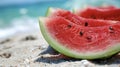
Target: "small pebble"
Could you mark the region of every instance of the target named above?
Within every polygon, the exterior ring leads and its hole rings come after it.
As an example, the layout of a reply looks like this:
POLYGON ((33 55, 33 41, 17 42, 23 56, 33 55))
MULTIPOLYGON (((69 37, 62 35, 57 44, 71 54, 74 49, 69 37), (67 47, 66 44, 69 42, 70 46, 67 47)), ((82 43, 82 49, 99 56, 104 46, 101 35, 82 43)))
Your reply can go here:
POLYGON ((41 48, 42 49, 46 49, 48 47, 46 45, 42 45, 41 48))
POLYGON ((27 36, 23 39, 21 40, 25 41, 32 40, 36 40, 36 38, 30 35, 28 36, 27 36))
POLYGON ((10 39, 7 39, 2 41, 1 40, 0 44, 2 44, 6 43, 10 41, 10 39))
POLYGON ((2 53, 4 54, 0 54, 0 57, 6 58, 10 58, 11 57, 11 53, 2 53))

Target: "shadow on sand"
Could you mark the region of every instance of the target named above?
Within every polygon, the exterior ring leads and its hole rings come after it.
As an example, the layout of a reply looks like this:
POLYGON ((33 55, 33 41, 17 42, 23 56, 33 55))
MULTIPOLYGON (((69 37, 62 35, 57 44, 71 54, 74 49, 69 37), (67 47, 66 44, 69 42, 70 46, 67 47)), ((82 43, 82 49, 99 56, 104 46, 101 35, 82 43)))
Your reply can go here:
MULTIPOLYGON (((83 61, 80 59, 75 59, 68 57, 62 55, 57 52, 49 46, 46 50, 39 54, 39 56, 42 56, 38 58, 33 62, 40 62, 49 63, 53 63, 57 64, 63 62, 70 62, 79 61, 83 61), (52 55, 50 56, 46 56, 46 54, 52 55), (44 57, 44 55, 45 55, 45 56, 44 57)), ((109 58, 103 59, 89 60, 88 61, 94 64, 100 65, 104 65, 108 64, 106 65, 116 64, 120 64, 120 55, 118 54, 116 55, 115 55, 109 58)))

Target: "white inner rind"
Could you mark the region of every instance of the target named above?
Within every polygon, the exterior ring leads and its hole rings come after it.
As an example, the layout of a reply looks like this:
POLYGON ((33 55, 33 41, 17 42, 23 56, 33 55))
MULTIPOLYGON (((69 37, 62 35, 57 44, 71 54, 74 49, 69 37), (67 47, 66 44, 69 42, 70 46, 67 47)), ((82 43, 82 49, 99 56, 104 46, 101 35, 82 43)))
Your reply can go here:
POLYGON ((116 44, 112 44, 114 45, 109 47, 105 50, 102 50, 98 52, 90 52, 90 51, 86 53, 82 52, 77 52, 73 50, 67 48, 67 47, 61 45, 63 44, 59 42, 54 38, 52 36, 50 32, 49 34, 49 31, 46 26, 47 22, 45 21, 50 18, 45 18, 41 17, 39 20, 39 23, 41 31, 45 39, 48 43, 48 44, 54 48, 54 49, 63 54, 70 57, 81 59, 92 59, 105 58, 117 53, 120 51, 120 43, 116 44))

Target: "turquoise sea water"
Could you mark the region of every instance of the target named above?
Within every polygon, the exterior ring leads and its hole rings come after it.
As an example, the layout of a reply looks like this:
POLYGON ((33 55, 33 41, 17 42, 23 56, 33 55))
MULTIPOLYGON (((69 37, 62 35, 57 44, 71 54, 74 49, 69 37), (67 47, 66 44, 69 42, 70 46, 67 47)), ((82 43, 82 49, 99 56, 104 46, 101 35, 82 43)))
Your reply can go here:
POLYGON ((88 5, 95 6, 99 6, 107 4, 108 5, 114 5, 118 7, 120 7, 120 1, 118 0, 113 0, 115 1, 111 0, 51 0, 53 1, 47 0, 49 1, 45 0, 47 1, 36 2, 34 3, 30 3, 22 4, 22 3, 17 5, 17 4, 8 5, 4 5, 0 6, 0 37, 4 37, 15 33, 17 32, 30 30, 32 29, 36 29, 40 28, 38 26, 38 17, 40 16, 44 16, 47 9, 49 7, 64 8, 62 9, 72 10, 78 8, 83 8, 85 6, 90 6, 88 5))
POLYGON ((58 0, 60 1, 44 1, 35 3, 16 5, 10 5, 0 6, 0 37, 2 37, 13 34, 17 32, 30 30, 33 29, 38 29, 38 20, 39 16, 45 16, 45 14, 47 10, 49 7, 53 7, 60 8, 69 9, 68 7, 64 7, 66 2, 67 1, 58 0))
POLYGON ((46 11, 48 7, 55 7, 62 8, 66 8, 68 7, 64 7, 64 5, 65 1, 49 1, 47 2, 41 2, 32 4, 28 4, 16 5, 4 6, 0 7, 0 28, 5 27, 11 25, 11 21, 16 18, 19 18, 24 16, 35 17, 44 16, 46 11))

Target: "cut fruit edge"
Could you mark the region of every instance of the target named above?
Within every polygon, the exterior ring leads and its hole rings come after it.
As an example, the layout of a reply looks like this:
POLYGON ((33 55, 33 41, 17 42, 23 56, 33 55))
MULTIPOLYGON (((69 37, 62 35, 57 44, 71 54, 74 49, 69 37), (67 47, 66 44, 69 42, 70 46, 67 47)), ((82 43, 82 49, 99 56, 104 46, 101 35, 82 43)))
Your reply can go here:
POLYGON ((50 46, 59 52, 69 57, 75 58, 78 59, 95 59, 106 58, 119 52, 120 50, 120 43, 118 43, 114 46, 110 46, 110 47, 103 51, 98 52, 94 53, 96 52, 93 53, 92 52, 90 53, 85 53, 87 54, 83 53, 76 52, 65 47, 60 44, 62 43, 60 43, 52 37, 52 36, 49 32, 46 26, 44 25, 47 23, 46 20, 51 18, 40 17, 39 20, 40 29, 42 33, 43 36, 50 46))
MULTIPOLYGON (((46 17, 52 16, 54 13, 57 13, 57 11, 56 10, 58 10, 58 11, 61 10, 60 8, 52 8, 52 7, 50 7, 47 9, 47 12, 46 12, 46 17)), ((117 20, 105 20, 105 19, 99 19, 99 21, 103 22, 102 21, 108 21, 109 23, 117 23, 120 22, 120 21, 117 21, 117 20)), ((76 14, 74 12, 74 10, 71 13, 76 14)), ((92 20, 92 19, 89 19, 87 18, 88 20, 92 20)), ((62 9, 63 11, 64 9, 62 9)), ((86 19, 85 17, 84 19, 86 19)), ((83 18, 83 17, 82 17, 83 18)))
POLYGON ((44 16, 49 16, 53 13, 56 11, 54 10, 59 8, 55 8, 49 7, 47 10, 46 15, 44 16))
MULTIPOLYGON (((57 12, 56 10, 61 11, 62 10, 63 11, 65 9, 55 8, 49 7, 46 12, 46 15, 44 16, 50 16, 54 14, 54 13, 58 13, 57 12)), ((72 12, 73 12, 73 10, 69 11, 72 12)))

